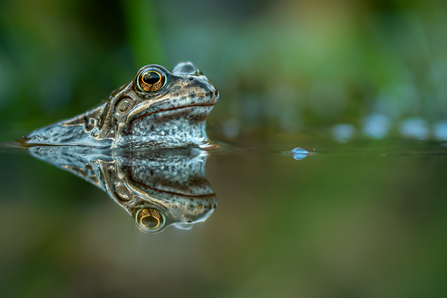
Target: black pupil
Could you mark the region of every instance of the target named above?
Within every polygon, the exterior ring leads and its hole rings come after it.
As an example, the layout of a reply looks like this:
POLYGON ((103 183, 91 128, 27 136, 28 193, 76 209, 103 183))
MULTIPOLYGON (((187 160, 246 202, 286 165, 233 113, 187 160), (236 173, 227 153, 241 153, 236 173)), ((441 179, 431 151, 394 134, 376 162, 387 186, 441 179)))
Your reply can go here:
POLYGON ((149 216, 142 219, 142 223, 145 227, 149 229, 154 228, 158 225, 158 220, 155 218, 151 216, 149 216))
POLYGON ((143 77, 143 81, 147 84, 154 84, 160 81, 160 76, 157 72, 151 71, 147 72, 146 72, 143 77))

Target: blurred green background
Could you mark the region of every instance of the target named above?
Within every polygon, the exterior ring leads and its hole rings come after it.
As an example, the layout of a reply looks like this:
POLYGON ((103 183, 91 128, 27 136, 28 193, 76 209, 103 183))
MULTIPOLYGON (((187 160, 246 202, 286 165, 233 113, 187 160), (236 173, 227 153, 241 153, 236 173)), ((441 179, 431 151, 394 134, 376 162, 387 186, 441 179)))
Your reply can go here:
POLYGON ((229 139, 255 131, 268 131, 294 133, 318 127, 328 128, 341 142, 358 135, 380 139, 392 134, 415 138, 447 140, 447 43, 445 37, 447 26, 447 4, 443 1, 347 1, 235 1, 175 1, 84 1, 28 0, 12 1, 3 0, 0 4, 0 122, 3 140, 26 134, 35 128, 83 112, 108 96, 112 90, 130 81, 141 66, 155 62, 171 69, 180 61, 191 60, 210 78, 220 91, 222 100, 209 119, 213 133, 229 139))
POLYGON ((1 152, 0 157, 0 297, 128 297, 132 296, 183 297, 447 297, 447 243, 446 158, 447 124, 447 2, 438 0, 416 1, 321 1, 167 0, 163 1, 1 0, 0 5, 0 141, 12 140, 47 124, 85 112, 120 86, 131 81, 140 67, 154 62, 171 69, 180 61, 191 60, 217 86, 221 99, 207 119, 210 139, 230 143, 229 150, 211 153, 207 166, 207 174, 219 201, 218 209, 205 223, 196 224, 190 232, 170 228, 158 235, 145 235, 137 230, 132 219, 101 190, 63 171, 24 154, 1 152), (298 146, 313 153, 300 161, 276 153, 298 146))

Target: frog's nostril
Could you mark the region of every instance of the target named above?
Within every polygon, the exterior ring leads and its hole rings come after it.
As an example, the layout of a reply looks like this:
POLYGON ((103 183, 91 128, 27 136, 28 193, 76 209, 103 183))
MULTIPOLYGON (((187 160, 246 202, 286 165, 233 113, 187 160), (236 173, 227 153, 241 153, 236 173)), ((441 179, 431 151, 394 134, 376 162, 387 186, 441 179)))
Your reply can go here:
POLYGON ((184 84, 191 83, 193 82, 191 81, 195 81, 193 77, 188 77, 190 78, 185 78, 183 81, 184 84))

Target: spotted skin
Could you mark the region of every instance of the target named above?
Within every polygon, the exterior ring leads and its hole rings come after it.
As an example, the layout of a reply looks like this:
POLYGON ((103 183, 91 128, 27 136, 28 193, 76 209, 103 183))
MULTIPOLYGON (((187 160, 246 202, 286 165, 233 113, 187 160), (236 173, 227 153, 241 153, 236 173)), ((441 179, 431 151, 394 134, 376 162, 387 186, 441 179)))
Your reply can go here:
POLYGON ((217 199, 205 175, 205 168, 207 153, 200 149, 193 148, 154 150, 150 151, 134 151, 111 149, 104 150, 85 147, 59 146, 32 146, 27 149, 33 156, 70 172, 88 181, 107 192, 110 197, 130 214, 136 221, 137 227, 145 233, 159 233, 171 225, 180 229, 190 229, 196 223, 205 221, 214 211, 217 206, 217 199), (159 227, 153 229, 147 229, 141 228, 141 222, 137 220, 142 210, 154 214, 159 214, 161 219, 159 227))
POLYGON ((147 148, 177 148, 191 146, 207 147, 210 143, 206 133, 206 118, 218 100, 218 92, 210 81, 190 62, 177 64, 172 73, 158 65, 146 65, 138 71, 133 81, 121 87, 112 93, 108 99, 95 108, 83 114, 37 130, 18 141, 24 146, 85 146, 95 148, 124 148, 128 149, 147 148), (159 90, 147 92, 141 89, 138 82, 142 75, 150 69, 154 69, 165 76, 166 83, 159 90))

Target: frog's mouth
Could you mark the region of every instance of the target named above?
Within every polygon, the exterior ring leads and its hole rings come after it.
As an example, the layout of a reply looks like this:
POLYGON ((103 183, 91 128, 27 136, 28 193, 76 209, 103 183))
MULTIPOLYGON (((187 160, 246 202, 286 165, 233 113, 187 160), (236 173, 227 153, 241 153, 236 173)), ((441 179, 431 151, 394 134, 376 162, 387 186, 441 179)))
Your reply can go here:
MULTIPOLYGON (((209 108, 209 112, 205 115, 207 116, 216 103, 212 101, 206 102, 199 101, 197 102, 192 101, 192 103, 179 106, 172 105, 172 107, 163 108, 156 110, 150 109, 150 104, 147 104, 141 107, 141 105, 137 110, 129 112, 128 119, 128 123, 132 124, 141 119, 148 116, 165 112, 180 110, 190 108, 196 108, 194 107, 201 108, 199 107, 205 108, 209 108), (142 107, 143 111, 140 111, 142 107)), ((211 96, 207 94, 205 97, 211 98, 211 96)))
POLYGON ((125 147, 130 143, 137 146, 177 147, 181 147, 193 144, 199 145, 208 143, 208 139, 206 135, 205 122, 206 118, 213 108, 218 99, 218 92, 214 89, 207 92, 201 92, 193 93, 183 96, 169 97, 169 93, 163 100, 144 102, 133 108, 128 114, 124 125, 118 129, 113 147, 125 147))
POLYGON ((182 109, 194 107, 213 107, 218 100, 219 95, 217 90, 213 90, 207 92, 193 93, 186 96, 183 96, 172 98, 158 102, 153 103, 151 102, 146 102, 139 105, 130 111, 125 122, 130 123, 142 118, 153 114, 182 109))

